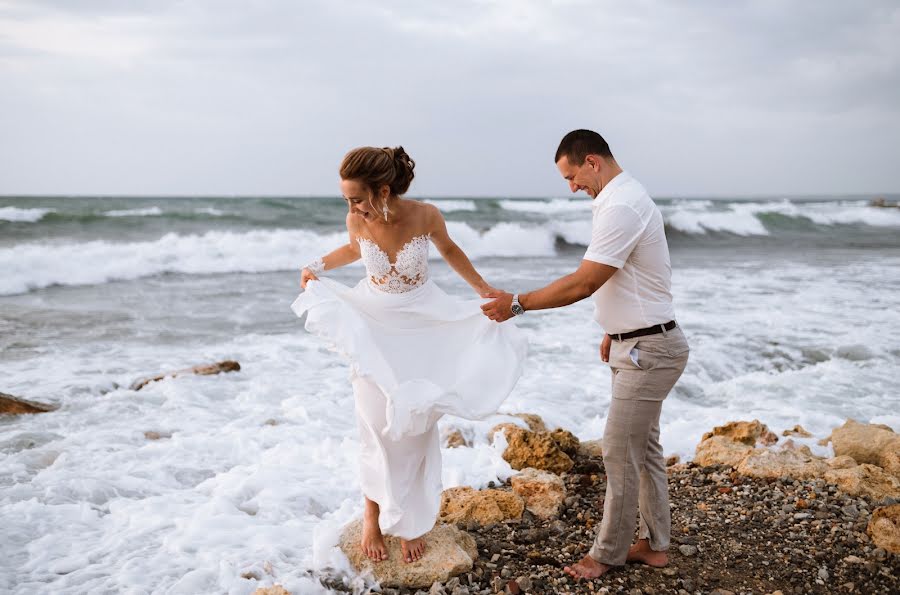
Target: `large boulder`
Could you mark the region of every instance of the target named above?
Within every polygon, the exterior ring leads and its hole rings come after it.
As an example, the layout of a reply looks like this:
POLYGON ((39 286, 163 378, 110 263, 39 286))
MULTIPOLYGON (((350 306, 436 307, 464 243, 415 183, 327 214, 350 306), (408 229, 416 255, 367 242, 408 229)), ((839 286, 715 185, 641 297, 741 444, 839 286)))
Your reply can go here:
POLYGON ((895 554, 900 554, 900 504, 895 504, 890 506, 880 507, 875 510, 871 518, 867 527, 867 532, 871 537, 876 546, 895 554))
POLYGON ((717 465, 725 465, 737 467, 745 457, 749 455, 757 445, 768 446, 777 442, 778 438, 763 424, 756 419, 750 422, 740 421, 730 422, 722 426, 718 426, 704 435, 697 447, 694 458, 695 463, 702 466, 717 465))
POLYGON ((525 507, 525 502, 518 494, 498 489, 476 490, 470 487, 455 487, 442 491, 441 500, 440 521, 448 523, 455 523, 466 524, 474 522, 480 525, 486 525, 509 519, 516 519, 521 517, 525 507))
POLYGON ((766 479, 789 478, 802 480, 821 478, 830 469, 824 459, 814 456, 808 447, 804 446, 798 448, 794 447, 781 448, 780 450, 760 449, 754 449, 737 465, 737 473, 746 476, 766 479))
POLYGON ((530 467, 559 474, 570 470, 574 464, 573 460, 561 449, 550 433, 546 432, 532 432, 511 424, 503 424, 499 429, 503 430, 508 444, 503 454, 503 458, 508 462, 513 469, 520 470, 530 467))
POLYGON ((24 399, 0 392, 0 415, 8 415, 31 414, 53 411, 58 409, 58 405, 40 403, 24 399))
POLYGON ((383 561, 375 562, 366 557, 360 547, 362 519, 350 523, 345 527, 340 539, 339 546, 357 572, 362 573, 371 572, 382 587, 419 589, 429 587, 435 582, 445 582, 454 576, 467 572, 472 569, 473 562, 477 557, 477 547, 474 539, 468 534, 452 525, 438 525, 425 535, 426 547, 423 557, 417 561, 409 563, 403 561, 399 537, 385 536, 389 559, 383 561))
POLYGON ((531 468, 527 468, 510 479, 513 492, 519 495, 524 501, 526 509, 541 518, 546 519, 556 518, 559 514, 566 496, 566 490, 563 480, 555 474, 531 468))
POLYGON ((881 424, 865 424, 849 418, 844 425, 833 430, 830 438, 836 456, 850 456, 859 463, 867 463, 880 466, 884 468, 894 475, 900 477, 900 436, 888 426, 881 424))
POLYGON ((175 377, 185 375, 211 375, 228 372, 236 371, 240 371, 241 368, 238 362, 230 360, 226 360, 216 363, 204 365, 199 365, 184 369, 157 375, 152 377, 135 380, 129 388, 136 391, 140 390, 148 384, 161 380, 167 377, 175 377))
POLYGON ((889 474, 879 467, 871 464, 863 464, 851 468, 833 469, 826 471, 824 478, 826 482, 833 484, 846 493, 853 496, 866 496, 876 500, 880 500, 889 497, 900 498, 900 480, 889 474))

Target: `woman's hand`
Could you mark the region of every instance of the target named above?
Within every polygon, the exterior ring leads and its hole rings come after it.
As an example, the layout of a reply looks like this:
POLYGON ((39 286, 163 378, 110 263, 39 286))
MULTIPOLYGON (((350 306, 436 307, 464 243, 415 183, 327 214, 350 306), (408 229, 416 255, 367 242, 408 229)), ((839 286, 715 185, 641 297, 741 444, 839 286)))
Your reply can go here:
POLYGON ((318 280, 318 277, 307 268, 303 268, 301 275, 301 288, 306 289, 308 281, 313 280, 318 280))
POLYGON ((600 345, 600 357, 603 362, 608 362, 609 360, 611 344, 611 338, 609 334, 605 334, 603 339, 600 345))
POLYGON ((483 298, 491 298, 503 292, 485 283, 475 289, 479 296, 483 298))

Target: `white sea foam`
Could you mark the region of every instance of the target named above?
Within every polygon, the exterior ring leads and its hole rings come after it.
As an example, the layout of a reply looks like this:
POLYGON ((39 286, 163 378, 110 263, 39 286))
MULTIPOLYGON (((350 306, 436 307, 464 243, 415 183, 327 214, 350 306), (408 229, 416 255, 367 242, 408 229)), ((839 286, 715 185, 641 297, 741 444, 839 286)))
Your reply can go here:
MULTIPOLYGON (((140 278, 164 273, 209 274, 237 272, 256 273, 295 269, 336 248, 346 241, 346 233, 338 232, 322 235, 302 230, 256 230, 248 232, 209 231, 201 235, 168 234, 159 239, 139 242, 117 243, 100 240, 80 243, 55 244, 31 243, 0 249, 0 267, 5 273, 0 280, 0 295, 9 295, 56 285, 85 285, 140 278)), ((453 238, 471 258, 496 257, 553 256, 555 235, 549 230, 502 223, 482 233, 461 222, 448 222, 448 228, 453 238)), ((441 258, 437 250, 431 250, 431 258, 441 258)))
POLYGON ((591 206, 591 202, 588 198, 576 199, 564 199, 559 198, 548 200, 503 200, 499 203, 502 209, 513 211, 551 214, 590 211, 591 206))
POLYGON ((0 220, 14 222, 36 222, 40 220, 47 214, 56 210, 45 208, 31 208, 9 207, 0 207, 0 220))
POLYGON ((207 214, 213 216, 223 216, 227 214, 226 212, 216 208, 212 207, 204 207, 195 209, 195 213, 202 214, 207 214))
POLYGON ((157 206, 143 208, 119 210, 112 210, 102 213, 106 216, 111 217, 134 217, 155 216, 159 216, 163 214, 163 210, 157 206))
POLYGON ((438 207, 443 212, 466 211, 474 211, 478 209, 475 201, 471 200, 436 199, 434 200, 425 200, 424 202, 438 207))

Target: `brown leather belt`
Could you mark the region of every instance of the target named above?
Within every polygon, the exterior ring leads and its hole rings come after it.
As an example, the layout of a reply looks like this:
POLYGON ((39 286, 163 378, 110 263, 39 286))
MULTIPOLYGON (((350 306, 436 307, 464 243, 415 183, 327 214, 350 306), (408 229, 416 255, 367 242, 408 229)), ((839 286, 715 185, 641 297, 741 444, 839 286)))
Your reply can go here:
POLYGON ((610 334, 610 338, 620 341, 626 340, 637 337, 662 333, 674 329, 677 325, 676 321, 672 320, 664 324, 660 324, 625 333, 610 334))

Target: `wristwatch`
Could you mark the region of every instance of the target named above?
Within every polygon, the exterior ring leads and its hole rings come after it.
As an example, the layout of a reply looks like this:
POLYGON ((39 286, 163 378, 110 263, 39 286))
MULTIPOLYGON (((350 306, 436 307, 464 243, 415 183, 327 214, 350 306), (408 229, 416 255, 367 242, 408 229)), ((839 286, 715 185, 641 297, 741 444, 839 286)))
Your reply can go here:
POLYGON ((524 308, 521 305, 519 301, 519 294, 514 294, 513 297, 511 307, 511 311, 514 316, 523 315, 525 312, 524 308))

